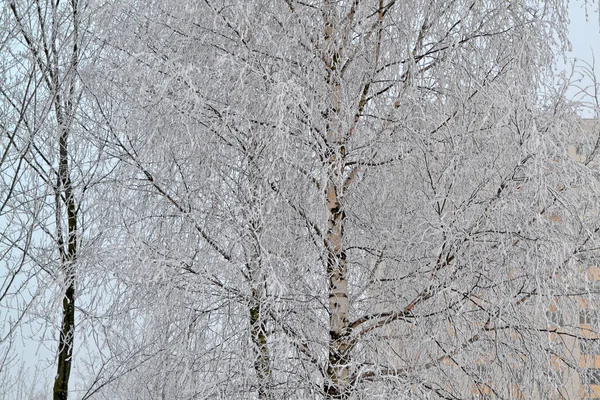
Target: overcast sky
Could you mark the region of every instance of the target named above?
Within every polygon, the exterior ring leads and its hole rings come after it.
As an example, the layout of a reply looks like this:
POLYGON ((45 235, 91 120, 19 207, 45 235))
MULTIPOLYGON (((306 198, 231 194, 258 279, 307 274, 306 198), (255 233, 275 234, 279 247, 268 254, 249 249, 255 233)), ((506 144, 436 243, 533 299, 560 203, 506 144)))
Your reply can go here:
POLYGON ((570 36, 573 48, 573 52, 569 53, 571 57, 576 57, 591 62, 591 51, 593 50, 596 56, 600 57, 600 37, 598 21, 597 5, 588 5, 587 12, 588 16, 586 20, 586 11, 582 0, 577 1, 572 1, 570 7, 570 36))
MULTIPOLYGON (((587 11, 582 0, 571 1, 570 8, 570 33, 569 35, 572 47, 572 51, 567 53, 567 62, 570 63, 575 59, 593 64, 595 57, 596 71, 596 77, 600 78, 600 32, 597 12, 598 8, 597 2, 593 0, 589 2, 595 4, 588 4, 587 11)), ((587 86, 591 84, 591 80, 585 78, 582 86, 587 86)), ((575 95, 576 90, 572 90, 571 96, 575 95)), ((585 116, 593 116, 586 111, 585 116)))

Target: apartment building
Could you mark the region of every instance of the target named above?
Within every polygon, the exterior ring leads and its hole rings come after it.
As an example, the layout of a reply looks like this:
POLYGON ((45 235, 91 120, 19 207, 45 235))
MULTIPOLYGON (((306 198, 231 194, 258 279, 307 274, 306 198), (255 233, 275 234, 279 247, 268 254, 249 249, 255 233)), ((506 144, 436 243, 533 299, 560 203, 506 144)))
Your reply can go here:
MULTIPOLYGON (((542 391, 536 387, 522 387, 523 378, 516 374, 514 382, 504 383, 502 394, 483 379, 478 383, 472 384, 471 391, 474 399, 486 399, 505 398, 506 394, 511 399, 581 399, 585 400, 600 399, 600 301, 600 261, 582 255, 577 257, 577 276, 579 280, 574 286, 571 291, 577 299, 578 309, 562 309, 560 299, 556 299, 547 306, 546 317, 547 332, 540 332, 540 340, 548 342, 550 351, 549 368, 544 372, 553 389, 542 391), (551 349, 554 345, 556 352, 551 349)), ((592 168, 600 167, 600 125, 593 120, 582 120, 581 124, 583 129, 569 138, 571 143, 567 148, 569 156, 578 163, 585 164, 592 168)), ((477 367, 476 377, 486 377, 494 374, 491 364, 484 357, 477 367)), ((546 218, 556 223, 562 223, 562 216, 558 213, 547 213, 546 218)), ((586 210, 585 213, 597 213, 599 210, 586 210)), ((546 366, 535 366, 542 369, 546 366)))
MULTIPOLYGON (((549 305, 546 315, 549 332, 549 341, 557 344, 568 357, 563 357, 555 355, 551 356, 551 367, 548 373, 549 378, 556 382, 556 391, 552 394, 552 398, 559 399, 600 399, 600 305, 597 300, 600 290, 600 265, 597 260, 587 259, 583 256, 578 258, 577 267, 579 282, 572 292, 578 296, 579 310, 575 313, 561 311, 559 299, 549 305), (578 361, 577 365, 569 365, 565 358, 578 361)), ((592 119, 581 121, 582 127, 578 134, 571 135, 570 139, 571 143, 567 148, 569 156, 576 161, 593 167, 600 166, 600 145, 598 141, 600 137, 600 126, 592 119)), ((553 216, 560 224, 560 215, 553 216)), ((585 211, 596 213, 597 209, 585 211)))

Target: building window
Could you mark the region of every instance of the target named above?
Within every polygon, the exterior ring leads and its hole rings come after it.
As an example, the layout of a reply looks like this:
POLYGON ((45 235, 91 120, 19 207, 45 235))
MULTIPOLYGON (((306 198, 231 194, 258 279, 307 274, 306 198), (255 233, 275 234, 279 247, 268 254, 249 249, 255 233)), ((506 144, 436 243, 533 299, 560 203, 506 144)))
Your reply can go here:
POLYGON ((598 349, 598 344, 596 340, 590 339, 579 339, 579 343, 580 353, 583 355, 594 355, 599 354, 598 349))
POLYGON ((592 147, 586 144, 585 144, 580 143, 576 145, 576 154, 582 156, 584 156, 586 159, 592 152, 592 147))
POLYGON ((524 370, 522 369, 515 369, 517 370, 513 370, 513 379, 514 383, 518 384, 522 384, 524 380, 524 370))
POLYGON ((557 311, 546 311, 546 315, 547 319, 552 325, 557 326, 564 326, 564 319, 562 314, 560 311, 556 310, 557 311))
POLYGON ((598 317, 597 313, 592 311, 586 310, 582 311, 580 311, 579 318, 579 323, 582 325, 589 325, 596 326, 598 323, 598 317))
MULTIPOLYGON (((600 292, 600 269, 597 267, 591 267, 586 270, 584 282, 585 282, 584 290, 596 293, 600 292)), ((592 262, 589 260, 581 261, 584 262, 592 262)))
POLYGON ((485 364, 478 364, 477 367, 477 379, 478 377, 481 381, 485 381, 486 380, 488 376, 488 372, 487 367, 485 364))
POLYGON ((586 280, 585 283, 585 287, 584 289, 589 291, 593 293, 596 293, 600 292, 600 280, 586 280))
POLYGON ((561 387, 564 386, 564 372, 565 371, 552 368, 548 371, 548 377, 550 381, 554 385, 557 387, 561 387))
POLYGON ((600 385, 600 369, 594 368, 588 368, 584 370, 583 376, 583 380, 586 385, 600 385))

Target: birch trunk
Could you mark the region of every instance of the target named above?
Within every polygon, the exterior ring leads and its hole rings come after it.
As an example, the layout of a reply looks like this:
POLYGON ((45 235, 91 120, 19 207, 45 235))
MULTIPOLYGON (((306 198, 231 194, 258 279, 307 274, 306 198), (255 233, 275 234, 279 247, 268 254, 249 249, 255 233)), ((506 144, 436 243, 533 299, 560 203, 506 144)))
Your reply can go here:
POLYGON ((350 374, 350 364, 349 321, 348 274, 346 257, 343 246, 345 216, 339 196, 339 188, 335 183, 330 181, 327 186, 328 229, 325 244, 327 252, 327 271, 328 277, 330 326, 329 331, 329 353, 327 373, 327 379, 325 391, 328 398, 335 399, 344 399, 348 398, 350 374))
POLYGON ((266 294, 264 276, 261 272, 260 251, 257 243, 252 249, 247 267, 249 272, 250 283, 252 287, 251 291, 250 318, 251 339, 253 344, 255 355, 254 367, 258 383, 258 391, 259 399, 273 399, 271 389, 271 370, 268 343, 266 316, 268 312, 266 305, 266 294))
POLYGON ((267 339, 267 329, 265 317, 264 297, 262 293, 265 291, 260 288, 256 287, 252 291, 252 297, 253 303, 250 308, 250 315, 251 335, 255 353, 254 369, 258 380, 258 394, 260 399, 273 399, 270 387, 271 375, 270 360, 267 339))
MULTIPOLYGON (((61 206, 60 202, 64 200, 67 216, 67 236, 66 251, 62 250, 62 266, 65 282, 65 291, 62 303, 62 319, 59 339, 57 369, 53 391, 53 400, 66 400, 68 396, 68 388, 72 362, 72 355, 74 342, 75 324, 74 318, 75 314, 75 263, 77 256, 77 210, 73 196, 73 190, 69 172, 67 142, 68 132, 64 127, 59 140, 60 153, 58 187, 56 195, 57 201, 57 220, 59 219, 61 206)), ((59 245, 65 249, 61 234, 59 231, 59 245)))
POLYGON ((324 10, 324 35, 326 52, 324 58, 327 71, 328 108, 326 112, 327 124, 327 164, 328 178, 325 194, 328 219, 326 236, 324 245, 327 253, 326 269, 328 278, 329 334, 329 349, 325 388, 326 397, 330 399, 348 399, 350 390, 350 372, 349 313, 348 274, 346 257, 343 247, 344 236, 345 214, 343 207, 345 140, 340 121, 340 93, 341 87, 339 65, 342 49, 339 40, 341 35, 338 31, 335 6, 335 2, 327 1, 324 10))
MULTIPOLYGON (((248 163, 249 183, 247 217, 249 221, 248 242, 246 253, 248 277, 251 288, 250 319, 251 338, 255 355, 254 367, 258 383, 258 391, 259 399, 265 399, 270 400, 274 398, 271 388, 272 374, 268 343, 267 319, 268 311, 267 299, 266 276, 262 262, 261 238, 263 229, 261 217, 260 192, 258 180, 261 175, 257 163, 256 157, 252 154, 248 154, 248 163)), ((256 151, 256 144, 252 142, 251 148, 256 151)))
MULTIPOLYGON (((61 264, 64 277, 65 291, 62 303, 62 319, 59 339, 57 369, 54 385, 54 400, 66 400, 68 396, 68 388, 72 362, 75 328, 75 287, 76 277, 75 264, 77 257, 78 239, 77 235, 78 223, 78 208, 75 203, 74 192, 69 165, 68 141, 74 105, 76 101, 74 97, 74 82, 71 80, 69 90, 66 94, 66 101, 59 95, 58 68, 54 72, 55 108, 56 116, 60 132, 59 141, 59 165, 56 192, 56 210, 57 228, 61 226, 62 211, 63 207, 66 211, 67 222, 66 244, 64 241, 61 229, 57 232, 59 249, 61 253, 61 264)), ((73 1, 74 33, 75 43, 74 41, 71 65, 73 72, 71 79, 74 78, 78 60, 76 13, 76 1, 73 1)))

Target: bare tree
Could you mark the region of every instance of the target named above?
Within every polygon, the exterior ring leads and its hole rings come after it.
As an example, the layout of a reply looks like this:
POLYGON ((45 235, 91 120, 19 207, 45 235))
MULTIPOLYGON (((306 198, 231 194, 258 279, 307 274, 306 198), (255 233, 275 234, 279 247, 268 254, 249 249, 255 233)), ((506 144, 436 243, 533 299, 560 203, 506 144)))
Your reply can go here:
MULTIPOLYGON (((576 106, 563 99, 569 81, 556 88, 552 68, 555 51, 566 44, 566 9, 563 1, 329 1, 169 2, 158 0, 140 6, 135 0, 115 6, 95 40, 110 49, 101 60, 89 113, 106 134, 101 141, 111 158, 112 180, 92 198, 103 216, 105 254, 99 264, 107 277, 104 310, 88 315, 100 322, 86 326, 97 341, 90 357, 91 381, 84 397, 205 398, 482 398, 572 397, 586 374, 579 365, 577 343, 596 342, 596 325, 583 334, 577 322, 560 319, 597 300, 582 266, 597 259, 598 185, 592 162, 573 161, 569 144, 589 129, 578 122, 576 106), (96 380, 108 365, 111 372, 96 380)), ((75 288, 83 195, 86 179, 75 180, 68 145, 79 103, 78 5, 74 2, 48 20, 11 6, 30 54, 42 75, 58 130, 58 167, 46 178, 55 192, 64 285, 75 288)), ((65 296, 62 344, 72 339, 71 301, 65 296)), ((97 137, 82 125, 83 138, 97 137)), ((36 163, 47 153, 36 150, 36 163)))
MULTIPOLYGON (((95 225, 93 214, 87 212, 89 204, 84 201, 85 193, 96 184, 105 172, 102 162, 102 149, 96 139, 101 136, 93 130, 94 120, 90 117, 92 109, 85 95, 86 85, 81 77, 89 75, 91 27, 91 3, 75 0, 68 2, 52 1, 6 2, 7 20, 14 28, 9 44, 3 51, 3 58, 13 65, 6 73, 14 78, 13 85, 2 89, 2 93, 9 115, 18 115, 18 121, 11 128, 5 127, 8 143, 20 152, 20 170, 13 167, 15 179, 20 185, 19 202, 14 209, 16 214, 30 220, 22 226, 27 226, 28 240, 18 238, 13 241, 22 251, 30 269, 46 275, 35 284, 24 282, 23 287, 32 290, 38 285, 43 293, 51 285, 39 283, 50 279, 59 287, 60 317, 53 392, 53 399, 67 399, 74 355, 76 318, 75 314, 78 291, 83 291, 83 281, 78 283, 78 274, 84 275, 81 267, 94 258, 85 253, 84 262, 80 262, 82 245, 89 250, 92 237, 83 234, 95 225), (27 246, 32 234, 38 238, 35 246, 27 246)), ((39 296, 36 313, 53 312, 54 301, 46 291, 39 296)), ((43 316, 53 326, 55 318, 43 316)))
MULTIPOLYGON (((572 286, 579 278, 569 271, 577 255, 593 247, 596 218, 579 219, 575 211, 593 203, 595 185, 574 188, 572 181, 593 177, 567 157, 565 130, 577 130, 570 106, 545 88, 541 79, 550 77, 553 52, 547 38, 566 39, 563 3, 452 2, 342 2, 306 3, 292 1, 276 3, 254 2, 242 5, 216 2, 167 6, 158 2, 130 16, 128 43, 113 42, 125 72, 117 87, 131 85, 130 106, 142 110, 142 125, 130 114, 115 136, 115 147, 146 183, 133 189, 153 192, 197 233, 199 250, 187 250, 200 259, 179 267, 245 305, 258 397, 289 391, 289 371, 306 378, 295 389, 332 398, 395 393, 411 396, 468 397, 474 389, 508 396, 509 389, 482 378, 481 365, 501 369, 503 380, 514 368, 499 368, 506 363, 523 367, 519 353, 550 366, 549 343, 538 344, 543 332, 550 333, 543 316, 552 299, 559 298, 574 310, 572 286), (210 271, 190 267, 212 253, 210 271), (500 342, 503 357, 487 357, 500 342), (270 291, 266 281, 279 283, 278 293, 270 291), (223 268, 232 272, 229 277, 212 275, 223 268), (265 270, 264 259, 278 260, 265 270)), ((521 386, 524 393, 546 391, 548 367, 521 386)), ((156 233, 153 246, 159 258, 174 252, 164 247, 164 233, 156 233)), ((214 326, 226 336, 222 321, 214 326)))

